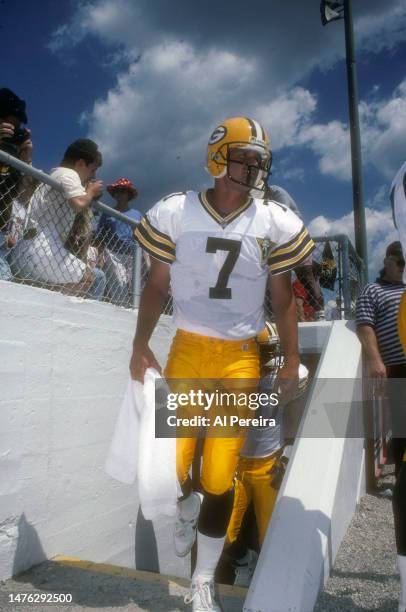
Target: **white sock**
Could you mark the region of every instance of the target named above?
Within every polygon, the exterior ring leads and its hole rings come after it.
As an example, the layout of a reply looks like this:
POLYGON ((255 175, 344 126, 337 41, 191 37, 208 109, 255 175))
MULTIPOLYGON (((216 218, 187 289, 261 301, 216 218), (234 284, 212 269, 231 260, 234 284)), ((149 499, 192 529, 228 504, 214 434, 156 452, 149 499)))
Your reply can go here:
POLYGON ((214 577, 215 570, 223 550, 226 536, 219 538, 215 538, 204 535, 197 531, 197 559, 196 566, 192 578, 193 581, 198 576, 204 575, 206 577, 210 579, 214 577))
POLYGON ((399 603, 399 612, 405 612, 406 608, 406 556, 397 555, 398 566, 400 574, 400 585, 401 589, 399 603))
POLYGON ((188 520, 192 519, 196 514, 197 511, 200 506, 203 497, 201 493, 197 492, 194 492, 186 498, 178 502, 178 508, 181 515, 183 519, 188 520))

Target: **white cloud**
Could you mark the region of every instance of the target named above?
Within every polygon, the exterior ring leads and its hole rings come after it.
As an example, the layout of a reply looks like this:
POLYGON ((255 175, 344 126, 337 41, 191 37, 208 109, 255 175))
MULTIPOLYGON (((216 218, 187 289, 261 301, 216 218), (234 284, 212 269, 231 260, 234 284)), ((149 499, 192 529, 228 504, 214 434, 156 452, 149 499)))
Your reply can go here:
POLYGON ((227 116, 248 114, 262 121, 272 135, 272 146, 277 149, 294 143, 302 129, 307 126, 316 107, 316 99, 308 90, 298 87, 268 103, 258 103, 258 95, 249 101, 245 92, 256 85, 260 68, 255 59, 219 50, 199 51, 189 44, 173 40, 166 40, 150 48, 124 72, 118 76, 116 87, 108 92, 105 98, 97 100, 92 111, 82 117, 88 124, 90 134, 100 145, 110 175, 128 175, 141 183, 141 191, 154 200, 161 195, 160 185, 165 183, 169 190, 185 189, 185 176, 188 186, 200 187, 207 181, 203 168, 208 136, 217 123, 227 116), (238 68, 239 80, 233 77, 238 68))
MULTIPOLYGON (((321 28, 317 5, 296 0, 288 4, 260 1, 256 11, 247 13, 245 2, 234 0, 232 11, 213 21, 213 0, 192 7, 186 0, 176 0, 175 6, 162 0, 77 0, 71 21, 55 30, 49 46, 55 53, 78 45, 87 37, 95 36, 109 48, 108 58, 101 58, 105 65, 125 61, 125 67, 117 77, 116 85, 95 102, 93 110, 81 118, 88 123, 89 133, 100 143, 105 159, 105 170, 110 175, 126 173, 143 184, 141 190, 149 200, 160 195, 158 183, 174 189, 184 188, 185 184, 200 186, 204 180, 202 171, 207 137, 213 127, 226 116, 249 114, 262 121, 271 134, 273 150, 303 147, 313 151, 321 174, 346 182, 351 178, 349 135, 348 126, 339 121, 317 122, 317 96, 297 83, 317 67, 327 69, 344 56, 343 23, 339 22, 321 28), (246 32, 255 32, 255 36, 246 36, 246 32)), ((389 179, 403 160, 406 124, 406 80, 389 99, 361 104, 364 164, 370 164, 389 179)), ((359 0, 355 6, 357 47, 374 52, 383 48, 392 49, 406 37, 406 11, 402 0, 371 0, 359 0)), ((287 180, 289 168, 281 176, 287 180)), ((374 96, 380 95, 375 86, 374 96)))
POLYGON ((295 87, 287 93, 281 95, 268 104, 259 105, 255 110, 255 116, 267 126, 270 131, 272 141, 272 145, 275 150, 285 147, 297 144, 299 133, 306 129, 317 106, 317 100, 315 95, 302 87, 295 87))
POLYGON ((299 135, 299 143, 305 145, 309 146, 319 159, 318 165, 321 173, 325 175, 329 175, 342 180, 348 180, 351 176, 350 154, 349 156, 350 144, 349 132, 346 125, 338 121, 332 121, 326 124, 317 124, 311 125, 302 130, 299 135))
MULTIPOLYGON (((360 115, 362 154, 363 165, 372 165, 379 174, 387 179, 391 180, 405 158, 406 128, 406 78, 397 87, 390 98, 371 102, 361 102, 360 107, 360 115)), ((311 124, 309 120, 313 110, 306 111, 306 106, 300 122, 293 131, 293 137, 283 144, 302 145, 309 147, 317 157, 319 170, 324 175, 331 176, 337 179, 347 181, 351 179, 351 160, 350 135, 348 126, 340 121, 331 121, 325 124, 315 123, 311 124)))
POLYGON ((380 172, 387 178, 391 179, 405 157, 406 144, 406 79, 404 79, 396 89, 389 100, 371 104, 368 110, 365 130, 366 152, 366 159, 380 172))
MULTIPOLYGON (((188 0, 175 0, 169 4, 166 0, 156 0, 152 3, 147 0, 76 0, 75 10, 70 22, 53 33, 50 46, 55 51, 77 45, 88 35, 96 36, 106 44, 123 46, 128 52, 143 51, 163 38, 173 38, 185 41, 202 49, 221 48, 244 54, 250 52, 263 59, 264 76, 268 83, 276 76, 276 86, 288 85, 298 81, 316 67, 329 68, 339 59, 344 57, 345 51, 342 22, 337 22, 325 28, 321 27, 318 2, 311 3, 300 0, 292 0, 288 3, 271 3, 267 0, 257 0, 255 10, 247 11, 245 2, 241 0, 225 1, 221 6, 214 0, 191 4, 188 0)), ((385 48, 392 49, 405 38, 406 11, 403 0, 358 0, 354 7, 357 47, 375 53, 385 48)))
POLYGON ((384 208, 388 206, 389 198, 389 184, 384 184, 379 187, 369 199, 366 203, 366 206, 373 208, 380 209, 384 208))
POLYGON ((49 47, 52 51, 57 52, 63 49, 69 49, 78 45, 89 35, 96 36, 108 44, 122 46, 132 53, 137 45, 143 41, 134 39, 134 25, 142 19, 136 3, 128 0, 97 0, 95 1, 78 1, 70 22, 56 29, 51 36, 49 47))
POLYGON ((363 48, 374 53, 380 53, 383 49, 392 50, 399 42, 404 41, 405 37, 406 6, 402 0, 395 2, 386 2, 375 5, 377 10, 373 10, 369 13, 361 14, 356 21, 356 35, 358 39, 358 44, 363 48))

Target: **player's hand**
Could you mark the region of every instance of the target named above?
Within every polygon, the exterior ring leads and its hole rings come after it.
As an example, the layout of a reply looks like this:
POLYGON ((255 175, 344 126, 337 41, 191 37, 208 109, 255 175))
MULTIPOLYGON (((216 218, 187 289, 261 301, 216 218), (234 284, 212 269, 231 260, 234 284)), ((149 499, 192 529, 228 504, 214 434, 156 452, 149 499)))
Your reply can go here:
POLYGON ((300 358, 292 358, 290 359, 286 359, 282 367, 278 372, 275 383, 275 388, 283 401, 279 403, 286 403, 289 401, 289 397, 293 396, 297 391, 299 380, 298 372, 299 373, 300 358))
POLYGON ((271 487, 276 490, 279 490, 283 480, 285 474, 288 461, 286 457, 282 456, 272 467, 269 472, 270 478, 271 476, 270 483, 271 487))
POLYGON ((103 182, 100 180, 94 180, 96 181, 92 181, 87 185, 86 192, 91 195, 92 199, 96 199, 100 197, 102 195, 103 189, 103 182))
POLYGON ((140 346, 134 345, 133 351, 130 362, 130 370, 131 378, 140 382, 143 384, 145 372, 149 367, 156 369, 162 375, 162 370, 151 349, 147 346, 140 346))

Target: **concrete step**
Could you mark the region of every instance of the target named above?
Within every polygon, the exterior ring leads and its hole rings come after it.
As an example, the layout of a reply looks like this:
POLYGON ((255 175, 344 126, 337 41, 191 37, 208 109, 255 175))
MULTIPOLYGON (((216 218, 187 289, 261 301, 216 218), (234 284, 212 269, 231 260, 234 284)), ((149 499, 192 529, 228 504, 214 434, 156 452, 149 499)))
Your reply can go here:
MULTIPOLYGON (((43 563, 13 578, 0 583, 0 612, 11 612, 94 612, 95 610, 137 612, 185 612, 191 610, 191 606, 184 604, 183 599, 188 591, 189 581, 185 579, 111 565, 86 561, 71 557, 57 556, 51 560, 43 563), (44 601, 45 597, 51 598, 52 594, 72 594, 72 603, 55 603, 44 601), (39 603, 23 602, 22 597, 20 602, 14 600, 17 594, 32 594, 39 603)), ((226 585, 218 585, 218 597, 225 612, 241 612, 247 591, 245 588, 226 585)))

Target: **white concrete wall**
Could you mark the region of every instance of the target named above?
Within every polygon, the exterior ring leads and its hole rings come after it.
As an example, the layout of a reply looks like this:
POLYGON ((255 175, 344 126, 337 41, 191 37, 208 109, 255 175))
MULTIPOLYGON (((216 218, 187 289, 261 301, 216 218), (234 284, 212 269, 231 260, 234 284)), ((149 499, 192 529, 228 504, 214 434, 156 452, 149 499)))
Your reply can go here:
MULTIPOLYGON (((365 491, 364 470, 364 440, 359 437, 336 437, 337 431, 332 426, 331 413, 327 413, 325 407, 328 402, 340 402, 338 409, 343 412, 341 422, 347 423, 355 415, 361 415, 359 402, 361 384, 351 386, 354 379, 361 379, 361 347, 354 330, 353 322, 337 321, 331 324, 331 332, 326 335, 326 324, 318 329, 313 338, 322 341, 318 351, 323 350, 316 376, 322 379, 348 379, 348 383, 336 385, 337 397, 331 397, 332 385, 316 385, 310 393, 302 425, 295 443, 285 479, 282 485, 270 525, 244 607, 245 612, 312 612, 320 587, 328 577, 340 544, 355 510, 360 495, 365 491)), ((307 325, 301 331, 301 345, 313 348, 311 326, 307 325)))
MULTIPOLYGON (((135 487, 117 483, 104 474, 104 462, 128 376, 128 366, 137 313, 110 305, 72 298, 45 290, 0 281, 0 579, 6 578, 57 554, 73 555, 94 561, 111 562, 133 567, 136 556, 138 568, 180 575, 187 575, 187 562, 172 555, 171 537, 167 521, 156 523, 157 543, 150 524, 137 520, 138 506, 135 487)), ((154 335, 152 345, 160 361, 165 361, 172 333, 170 318, 163 317, 154 335)))
MULTIPOLYGON (((93 561, 107 562, 181 576, 189 574, 189 560, 174 557, 172 543, 172 530, 168 519, 148 524, 139 514, 135 487, 114 482, 104 472, 104 462, 128 375, 128 364, 137 313, 110 305, 80 300, 43 290, 0 281, 0 579, 6 578, 57 554, 72 555, 93 561)), ((358 441, 301 438, 296 444, 294 461, 290 463, 289 476, 283 489, 250 592, 246 610, 273 612, 288 610, 286 594, 291 593, 291 610, 310 610, 321 581, 326 577, 359 495, 362 454, 358 441), (286 602, 280 607, 269 603, 279 601, 286 602)), ((341 322, 335 322, 330 336, 331 323, 304 324, 300 326, 300 347, 307 352, 319 351, 327 340, 327 348, 323 365, 322 376, 354 376, 361 355, 353 333, 341 322)), ((160 361, 164 364, 173 332, 170 319, 163 316, 153 337, 152 346, 160 361)))

